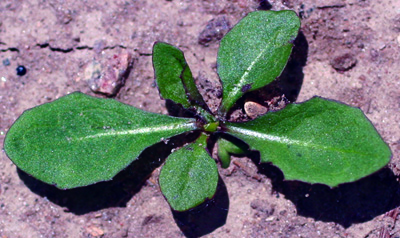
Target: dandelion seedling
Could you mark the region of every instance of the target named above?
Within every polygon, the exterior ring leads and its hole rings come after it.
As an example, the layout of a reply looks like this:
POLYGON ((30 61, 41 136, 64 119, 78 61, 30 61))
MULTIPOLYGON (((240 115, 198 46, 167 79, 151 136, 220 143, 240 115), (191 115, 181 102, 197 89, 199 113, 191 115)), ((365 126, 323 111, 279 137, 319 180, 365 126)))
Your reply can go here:
POLYGON ((5 139, 4 147, 7 154, 17 167, 41 181, 65 189, 84 186, 111 179, 135 160, 149 146, 176 135, 196 131, 199 135, 195 141, 173 151, 166 160, 159 177, 161 190, 173 210, 184 211, 193 208, 214 196, 219 178, 216 162, 207 150, 210 136, 216 135, 221 166, 225 168, 229 166, 230 154, 246 153, 229 138, 236 138, 248 145, 248 150, 259 151, 261 163, 272 163, 282 170, 285 179, 324 184, 332 187, 342 183, 352 182, 373 173, 387 164, 391 156, 390 150, 361 110, 338 102, 317 97, 299 104, 290 104, 281 110, 267 113, 247 122, 228 121, 228 114, 238 100, 246 93, 268 85, 280 75, 288 60, 300 26, 300 20, 293 11, 258 11, 248 14, 221 40, 217 62, 217 67, 223 90, 222 102, 215 114, 210 110, 196 86, 190 69, 181 50, 165 43, 155 43, 153 50, 153 63, 157 85, 162 98, 173 101, 185 109, 195 111, 193 118, 180 118, 146 112, 112 99, 99 99, 76 92, 24 112, 9 130, 5 139))

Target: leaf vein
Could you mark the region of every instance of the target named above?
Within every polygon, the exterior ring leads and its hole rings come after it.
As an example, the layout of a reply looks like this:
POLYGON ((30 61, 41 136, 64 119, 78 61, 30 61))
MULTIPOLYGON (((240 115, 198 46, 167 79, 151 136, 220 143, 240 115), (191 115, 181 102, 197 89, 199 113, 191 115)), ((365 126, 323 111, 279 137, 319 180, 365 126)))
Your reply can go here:
POLYGON ((261 51, 257 56, 250 64, 247 68, 244 73, 241 77, 239 81, 235 86, 229 93, 227 98, 234 97, 231 95, 237 95, 240 89, 246 84, 246 80, 249 74, 249 73, 253 68, 255 64, 259 61, 266 51, 268 47, 263 48, 261 51))
POLYGON ((144 134, 155 132, 163 132, 173 130, 186 128, 189 129, 195 129, 197 125, 193 122, 189 122, 191 123, 187 123, 179 125, 174 124, 162 126, 150 127, 145 127, 129 130, 120 131, 112 130, 105 132, 101 133, 97 133, 95 134, 77 138, 76 140, 80 140, 79 141, 88 139, 99 138, 109 136, 129 135, 133 135, 144 134))
POLYGON ((231 126, 230 125, 229 129, 234 132, 253 137, 256 137, 261 139, 279 143, 283 144, 296 145, 306 147, 310 147, 319 149, 335 151, 343 153, 352 153, 362 155, 371 155, 360 151, 347 150, 319 144, 315 144, 310 142, 297 140, 282 136, 278 136, 264 133, 262 133, 247 129, 231 126))

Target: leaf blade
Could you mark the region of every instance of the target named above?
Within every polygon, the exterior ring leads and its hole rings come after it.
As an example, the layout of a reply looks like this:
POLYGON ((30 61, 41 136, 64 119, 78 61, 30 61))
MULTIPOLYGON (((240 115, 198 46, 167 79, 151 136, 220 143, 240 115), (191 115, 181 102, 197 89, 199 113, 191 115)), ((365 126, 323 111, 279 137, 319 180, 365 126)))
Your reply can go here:
POLYGON ((218 180, 218 170, 215 162, 205 150, 207 137, 203 133, 197 141, 174 152, 168 157, 166 162, 161 171, 159 179, 161 190, 172 208, 177 211, 186 211, 199 205, 207 199, 211 199, 214 195, 216 191, 218 180))
POLYGON ((25 111, 9 130, 5 139, 5 150, 10 159, 21 169, 46 183, 53 184, 60 188, 70 188, 84 186, 101 181, 108 180, 131 163, 146 148, 160 141, 162 137, 167 138, 196 128, 195 121, 186 119, 177 118, 145 112, 138 109, 110 99, 95 98, 76 92, 49 103, 25 111))
POLYGON ((239 98, 246 92, 258 89, 268 84, 281 74, 291 53, 293 44, 291 43, 297 35, 300 25, 300 21, 296 14, 292 11, 259 11, 250 13, 237 24, 221 41, 217 59, 218 67, 218 73, 222 82, 223 90, 223 96, 221 105, 219 111, 220 116, 224 116, 239 98))
POLYGON ((169 44, 161 42, 156 42, 153 47, 153 65, 155 72, 155 76, 160 94, 164 99, 169 99, 177 103, 181 104, 184 108, 188 108, 194 105, 198 105, 209 111, 207 105, 198 90, 193 78, 192 73, 185 59, 183 52, 177 48, 169 44))
POLYGON ((391 155, 390 149, 381 138, 373 126, 365 117, 361 110, 357 108, 353 108, 343 104, 315 97, 310 100, 301 104, 290 104, 283 110, 273 113, 269 113, 254 120, 242 124, 236 123, 227 123, 228 133, 237 137, 249 144, 252 149, 260 150, 261 162, 271 162, 282 170, 287 180, 298 180, 313 183, 320 183, 335 186, 341 183, 352 182, 368 175, 383 167, 389 162, 391 155))

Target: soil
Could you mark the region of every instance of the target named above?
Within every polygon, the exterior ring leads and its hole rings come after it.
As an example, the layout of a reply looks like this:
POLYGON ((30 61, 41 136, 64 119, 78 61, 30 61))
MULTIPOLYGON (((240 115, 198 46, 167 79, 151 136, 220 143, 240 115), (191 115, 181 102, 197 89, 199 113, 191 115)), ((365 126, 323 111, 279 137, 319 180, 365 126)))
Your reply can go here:
POLYGON ((70 191, 62 191, 38 181, 16 168, 3 151, 0 155, 0 237, 249 237, 400 237, 400 223, 398 216, 400 209, 400 31, 400 0, 276 0, 272 1, 238 0, 173 0, 123 1, 1 0, 0 8, 0 147, 9 128, 23 111, 75 91, 103 97, 92 92, 85 79, 85 71, 88 65, 128 53, 134 58, 132 70, 115 98, 120 101, 148 111, 167 114, 165 102, 161 100, 155 87, 151 58, 152 45, 156 41, 168 42, 182 49, 202 90, 211 101, 210 106, 215 110, 220 87, 215 68, 218 43, 224 33, 249 12, 259 9, 292 9, 302 17, 301 33, 296 41, 292 59, 278 84, 289 101, 303 102, 316 94, 361 108, 391 148, 393 156, 388 166, 372 175, 353 183, 341 185, 333 189, 320 185, 311 185, 294 181, 285 181, 281 172, 271 165, 256 166, 249 158, 234 158, 230 168, 220 171, 221 179, 215 199, 191 212, 173 213, 161 194, 157 181, 158 169, 146 180, 152 168, 145 168, 137 162, 131 169, 142 171, 144 176, 127 181, 124 171, 113 181, 70 191), (21 64, 28 70, 24 76, 18 76, 15 69, 21 64))

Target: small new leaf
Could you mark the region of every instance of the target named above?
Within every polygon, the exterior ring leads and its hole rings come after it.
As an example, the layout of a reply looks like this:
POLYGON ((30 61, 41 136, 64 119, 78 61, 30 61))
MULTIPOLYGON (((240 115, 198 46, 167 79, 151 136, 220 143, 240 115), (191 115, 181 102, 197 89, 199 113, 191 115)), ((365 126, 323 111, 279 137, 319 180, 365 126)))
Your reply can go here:
POLYGON ((91 97, 81 93, 73 93, 52 102, 25 111, 18 119, 10 129, 5 139, 5 150, 10 159, 22 170, 40 180, 64 189, 84 186, 98 182, 111 179, 120 171, 129 165, 146 148, 160 141, 160 138, 168 138, 195 129, 196 125, 194 120, 171 117, 164 115, 149 113, 111 99, 103 99, 91 97))
POLYGON ((185 211, 195 207, 202 203, 207 199, 211 199, 214 195, 216 191, 218 180, 218 170, 215 162, 210 156, 205 149, 207 136, 202 134, 197 141, 174 152, 167 158, 166 162, 161 171, 159 179, 161 190, 171 207, 177 211, 185 211))
POLYGON ((218 150, 217 155, 219 160, 220 160, 222 169, 223 168, 228 168, 230 164, 230 157, 232 154, 237 155, 241 155, 245 154, 246 151, 247 150, 236 145, 232 142, 221 137, 218 140, 218 150))
POLYGON ((290 55, 293 46, 292 42, 297 36, 300 25, 300 20, 294 11, 258 11, 250 13, 237 24, 221 41, 217 59, 218 73, 222 82, 223 90, 223 96, 221 105, 219 111, 219 115, 224 117, 229 110, 244 93, 258 89, 270 83, 280 75, 284 68, 290 55))
POLYGON ((380 169, 389 162, 391 155, 390 150, 372 125, 364 115, 360 109, 351 107, 340 103, 315 97, 308 101, 300 104, 291 104, 280 111, 266 114, 252 121, 241 123, 226 123, 228 133, 237 137, 249 144, 251 148, 260 151, 261 162, 271 162, 282 170, 287 180, 299 180, 304 182, 325 184, 333 187, 341 183, 352 182, 368 175, 380 169))

